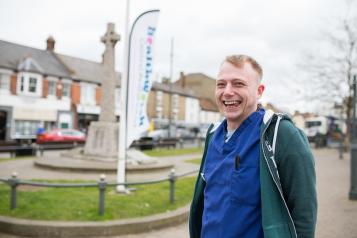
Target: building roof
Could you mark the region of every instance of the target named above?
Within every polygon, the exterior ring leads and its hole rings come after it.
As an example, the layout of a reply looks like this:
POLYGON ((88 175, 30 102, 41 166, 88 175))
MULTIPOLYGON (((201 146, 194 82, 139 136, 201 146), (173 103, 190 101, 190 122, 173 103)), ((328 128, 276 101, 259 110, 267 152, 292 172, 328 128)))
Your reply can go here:
POLYGON ((17 71, 20 64, 30 58, 32 62, 36 62, 37 67, 29 67, 27 71, 39 73, 47 75, 55 76, 63 78, 70 78, 70 73, 66 67, 55 57, 53 52, 34 48, 0 40, 0 67, 9 69, 17 71), (39 69, 39 68, 43 70, 43 72, 39 72, 35 69, 39 69))
MULTIPOLYGON (((100 63, 79 58, 64 55, 55 53, 56 54, 58 58, 70 71, 72 78, 76 80, 85 81, 93 83, 99 84, 101 83, 101 79, 105 77, 103 65, 104 64, 100 63)), ((117 80, 116 85, 120 87, 120 82, 121 76, 119 72, 116 72, 117 80)))
POLYGON ((202 110, 206 111, 219 112, 218 106, 210 99, 206 98, 201 98, 199 104, 200 102, 200 106, 202 110))
POLYGON ((179 87, 181 86, 175 84, 165 83, 153 82, 152 86, 152 90, 157 91, 161 91, 169 93, 177 94, 188 97, 198 98, 198 96, 194 94, 195 93, 191 90, 186 88, 179 87))

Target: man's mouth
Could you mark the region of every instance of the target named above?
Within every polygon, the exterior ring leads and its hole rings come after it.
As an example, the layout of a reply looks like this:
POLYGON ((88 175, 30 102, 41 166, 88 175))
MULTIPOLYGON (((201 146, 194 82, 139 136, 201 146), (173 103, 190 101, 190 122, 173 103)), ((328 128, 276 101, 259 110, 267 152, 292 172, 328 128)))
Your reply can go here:
POLYGON ((241 101, 239 100, 223 100, 223 104, 227 107, 236 107, 240 105, 241 101))

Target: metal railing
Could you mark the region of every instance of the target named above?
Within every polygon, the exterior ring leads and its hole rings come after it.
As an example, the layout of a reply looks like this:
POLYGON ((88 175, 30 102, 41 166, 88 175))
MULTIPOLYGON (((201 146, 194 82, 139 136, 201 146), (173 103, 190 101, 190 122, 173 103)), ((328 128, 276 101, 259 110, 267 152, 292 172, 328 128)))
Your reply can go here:
POLYGON ((165 178, 158 179, 138 182, 114 183, 108 183, 104 174, 100 175, 100 180, 96 183, 58 183, 36 182, 24 180, 20 180, 17 173, 13 171, 11 178, 5 179, 0 178, 0 182, 3 182, 11 187, 10 194, 10 210, 16 209, 17 205, 17 187, 20 185, 25 185, 39 187, 69 188, 88 187, 98 187, 99 194, 98 205, 98 211, 99 215, 104 215, 105 205, 105 192, 107 187, 112 187, 122 185, 126 186, 135 185, 143 185, 159 183, 169 181, 170 185, 169 194, 169 200, 172 205, 175 201, 175 184, 177 179, 183 177, 193 174, 197 173, 198 171, 197 169, 195 170, 180 174, 175 174, 175 170, 171 170, 170 174, 165 178))
POLYGON ((85 145, 82 143, 78 143, 74 142, 72 143, 58 143, 38 144, 34 143, 30 144, 17 144, 1 145, 0 148, 0 153, 2 153, 6 152, 10 153, 10 157, 16 157, 17 153, 21 153, 27 151, 26 155, 33 155, 31 156, 37 155, 38 151, 42 157, 45 150, 49 150, 72 149, 78 147, 82 147, 85 145))

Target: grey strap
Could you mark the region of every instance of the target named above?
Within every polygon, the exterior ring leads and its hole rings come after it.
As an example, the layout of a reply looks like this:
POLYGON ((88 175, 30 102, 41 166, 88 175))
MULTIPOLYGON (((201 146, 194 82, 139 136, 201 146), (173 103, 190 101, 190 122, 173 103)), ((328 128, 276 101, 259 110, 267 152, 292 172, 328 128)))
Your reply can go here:
POLYGON ((275 150, 277 137, 279 125, 280 123, 281 118, 282 120, 282 115, 278 114, 277 113, 277 118, 278 116, 274 131, 273 140, 272 149, 274 154, 275 154, 275 150))

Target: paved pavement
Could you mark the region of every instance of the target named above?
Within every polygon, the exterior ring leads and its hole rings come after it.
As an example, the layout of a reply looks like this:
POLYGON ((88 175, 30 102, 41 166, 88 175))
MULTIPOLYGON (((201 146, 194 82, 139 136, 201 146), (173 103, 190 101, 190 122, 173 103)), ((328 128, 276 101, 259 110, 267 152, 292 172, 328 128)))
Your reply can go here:
MULTIPOLYGON (((98 180, 100 176, 100 173, 92 172, 78 173, 63 171, 58 171, 39 168, 33 165, 33 159, 21 159, 12 161, 0 163, 0 178, 9 178, 13 172, 17 172, 20 179, 59 179, 64 180, 68 179, 75 180, 98 180)), ((191 163, 187 163, 184 161, 190 159, 201 158, 201 154, 189 154, 185 155, 172 157, 167 157, 155 158, 159 161, 168 161, 174 164, 176 173, 178 174, 195 170, 199 166, 191 163)), ((128 182, 134 181, 145 181, 147 180, 164 178, 168 176, 170 172, 163 171, 163 172, 132 174, 128 172, 126 178, 128 182)), ((64 159, 59 155, 64 151, 45 151, 43 158, 50 160, 58 160, 62 163, 69 163, 70 159, 64 159)), ((116 181, 116 173, 106 173, 107 181, 113 182, 116 181)), ((75 163, 77 159, 73 159, 75 163)))
POLYGON ((348 153, 344 154, 344 159, 339 160, 337 150, 327 149, 323 149, 314 151, 316 163, 317 182, 318 200, 319 204, 317 230, 316 237, 321 238, 335 238, 339 237, 350 238, 357 238, 357 201, 349 201, 348 196, 350 185, 350 157, 348 153))
MULTIPOLYGON (((349 201, 348 196, 350 181, 350 163, 349 154, 345 154, 343 160, 338 159, 338 154, 336 150, 330 149, 320 149, 314 151, 316 163, 317 180, 318 200, 319 204, 318 219, 316 234, 316 238, 357 238, 357 201, 349 201)), ((150 232, 143 234, 120 236, 120 238, 161 238, 165 237, 176 238, 184 238, 188 237, 188 225, 185 223, 177 226, 150 232)), ((7 170, 12 163, 17 167, 23 169, 27 166, 28 173, 31 174, 31 164, 27 160, 22 162, 15 161, 0 163, 0 177, 8 176, 11 170, 7 170)), ((177 160, 179 165, 186 157, 178 157, 172 160, 177 160)), ((20 238, 20 237, 4 235, 0 235, 0 237, 7 238, 20 238)), ((38 176, 39 171, 32 171, 38 176)), ((54 172, 50 171, 51 175, 54 172)))

